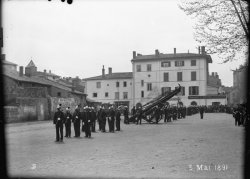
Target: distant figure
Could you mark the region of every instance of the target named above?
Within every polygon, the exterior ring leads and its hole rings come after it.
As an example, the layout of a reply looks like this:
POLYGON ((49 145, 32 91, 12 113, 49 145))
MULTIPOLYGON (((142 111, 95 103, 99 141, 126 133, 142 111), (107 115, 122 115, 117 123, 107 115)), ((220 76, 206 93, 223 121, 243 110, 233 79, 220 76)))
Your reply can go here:
POLYGON ((157 105, 156 108, 154 112, 154 116, 156 120, 156 123, 157 125, 160 119, 160 109, 157 105))
POLYGON ((120 120, 122 119, 120 117, 121 115, 119 107, 116 112, 116 131, 120 131, 120 120))
POLYGON ((65 126, 66 132, 65 137, 71 137, 71 126, 72 116, 70 112, 70 107, 68 107, 67 109, 66 107, 65 122, 65 126))
POLYGON ((102 132, 106 132, 106 126, 107 114, 108 110, 105 110, 103 106, 101 114, 101 127, 102 125, 101 130, 102 132))
POLYGON ((203 119, 204 110, 203 106, 200 106, 200 118, 203 119))
POLYGON ((58 104, 57 108, 57 112, 55 112, 53 122, 54 125, 55 123, 56 131, 56 142, 59 142, 59 138, 62 143, 63 139, 63 131, 64 115, 62 111, 61 112, 61 108, 58 104))
POLYGON ((85 133, 85 137, 90 138, 91 138, 91 122, 92 124, 91 117, 91 110, 90 112, 91 108, 92 107, 87 107, 86 110, 86 114, 84 122, 85 131, 84 129, 85 133))
POLYGON ((97 117, 96 112, 93 106, 91 109, 91 130, 92 132, 96 132, 95 129, 96 123, 96 119, 97 117))
POLYGON ((124 115, 124 122, 125 124, 129 124, 128 110, 128 108, 129 107, 125 106, 124 115))
POLYGON ((110 126, 109 131, 110 132, 114 133, 114 129, 115 117, 115 111, 113 107, 111 107, 110 112, 110 121, 109 126, 110 124, 109 128, 110 126))
POLYGON ((73 114, 73 120, 74 126, 75 136, 73 137, 80 137, 80 120, 81 116, 80 111, 78 106, 76 106, 75 112, 73 114))
POLYGON ((141 125, 142 117, 142 110, 140 106, 137 111, 138 115, 137 113, 137 126, 139 122, 139 120, 141 125))

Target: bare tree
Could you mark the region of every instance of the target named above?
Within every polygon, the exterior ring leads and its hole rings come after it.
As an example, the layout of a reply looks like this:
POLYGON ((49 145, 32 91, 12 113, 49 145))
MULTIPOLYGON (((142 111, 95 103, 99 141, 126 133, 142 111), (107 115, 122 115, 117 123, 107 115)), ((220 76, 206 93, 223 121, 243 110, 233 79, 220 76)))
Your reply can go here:
POLYGON ((248 54, 248 50, 249 30, 247 26, 249 18, 248 9, 248 1, 238 0, 190 0, 186 1, 184 0, 179 4, 179 8, 183 10, 186 14, 197 20, 194 28, 195 30, 194 36, 197 41, 205 45, 207 49, 207 53, 212 54, 217 54, 220 59, 222 59, 222 63, 225 63, 229 61, 237 60, 239 54, 243 54, 244 58, 247 59, 248 54))

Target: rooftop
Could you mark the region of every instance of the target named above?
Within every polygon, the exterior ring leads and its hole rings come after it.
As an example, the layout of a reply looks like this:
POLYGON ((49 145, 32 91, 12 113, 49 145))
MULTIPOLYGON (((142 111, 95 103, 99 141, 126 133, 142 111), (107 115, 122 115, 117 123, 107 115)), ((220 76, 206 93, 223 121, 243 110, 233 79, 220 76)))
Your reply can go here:
POLYGON ((145 55, 137 54, 137 56, 130 61, 137 61, 154 60, 161 60, 168 59, 168 60, 180 58, 184 59, 197 58, 206 58, 208 61, 208 63, 212 63, 212 60, 210 55, 204 54, 187 53, 177 53, 173 54, 175 53, 167 54, 160 53, 157 55, 153 54, 149 55, 145 55))
POLYGON ((36 67, 36 66, 33 61, 32 59, 26 67, 36 67))
MULTIPOLYGON (((39 77, 34 76, 30 77, 24 76, 26 75, 20 76, 18 72, 15 71, 5 70, 3 74, 4 75, 9 77, 13 79, 18 81, 32 83, 41 84, 47 86, 52 86, 68 91, 72 92, 72 90, 71 88, 58 83, 57 82, 46 79, 39 77)), ((72 93, 80 94, 84 94, 82 92, 76 90, 72 93)))
POLYGON ((12 65, 17 66, 17 64, 4 60, 2 60, 3 65, 12 65))
POLYGON ((117 73, 107 74, 103 77, 102 75, 88 78, 83 79, 84 81, 93 80, 103 80, 118 79, 124 79, 133 78, 133 73, 131 72, 121 72, 117 73))

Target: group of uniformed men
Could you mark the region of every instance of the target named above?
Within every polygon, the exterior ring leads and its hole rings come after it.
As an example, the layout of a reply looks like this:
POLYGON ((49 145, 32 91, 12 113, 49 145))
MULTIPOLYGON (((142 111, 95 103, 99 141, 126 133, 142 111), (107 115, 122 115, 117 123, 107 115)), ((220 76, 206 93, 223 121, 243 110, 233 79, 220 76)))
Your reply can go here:
POLYGON ((103 108, 105 107, 100 107, 100 108, 97 112, 94 107, 91 107, 87 106, 83 108, 82 112, 80 112, 80 108, 78 104, 75 109, 73 116, 70 111, 70 107, 68 107, 67 106, 65 114, 62 110, 61 104, 57 105, 57 110, 54 115, 53 123, 55 124, 56 130, 56 142, 63 141, 63 125, 65 125, 66 133, 64 137, 71 137, 71 123, 73 123, 75 135, 74 137, 80 137, 81 131, 85 133, 85 137, 90 138, 91 138, 91 132, 96 132, 96 120, 98 121, 99 125, 99 131, 104 132, 106 132, 106 121, 108 121, 109 131, 110 132, 114 133, 115 127, 116 125, 116 131, 120 131, 120 122, 121 118, 120 117, 121 115, 120 108, 116 109, 112 106, 107 109, 103 108), (81 124, 82 121, 82 126, 81 124))
POLYGON ((238 106, 238 107, 233 109, 233 113, 232 114, 235 119, 235 126, 247 126, 245 125, 249 124, 249 114, 247 113, 247 109, 246 107, 238 106))

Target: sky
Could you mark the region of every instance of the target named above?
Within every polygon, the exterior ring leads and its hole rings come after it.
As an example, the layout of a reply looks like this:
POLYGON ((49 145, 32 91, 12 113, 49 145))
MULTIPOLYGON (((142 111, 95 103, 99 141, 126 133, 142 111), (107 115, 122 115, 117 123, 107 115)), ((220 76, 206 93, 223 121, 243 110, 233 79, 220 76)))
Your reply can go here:
MULTIPOLYGON (((203 45, 195 41, 193 36, 195 20, 188 16, 181 10, 177 7, 181 0, 76 0, 70 5, 60 0, 54 0, 50 1, 44 0, 3 0, 2 5, 2 21, 4 41, 3 53, 6 54, 6 60, 16 63, 19 66, 26 66, 32 58, 39 71, 50 70, 54 73, 64 77, 77 77, 84 78, 101 75, 103 64, 108 74, 108 67, 112 67, 112 72, 132 72, 132 67, 131 60, 133 51, 145 55, 154 54, 156 48, 162 53, 173 53, 175 47, 177 53, 198 53, 197 47, 203 45)), ((232 70, 238 67, 245 60, 243 59, 225 64, 218 64, 222 61, 216 55, 211 55, 213 62, 209 67, 209 72, 217 72, 222 81, 222 85, 229 86, 233 86, 233 75, 232 70)))

